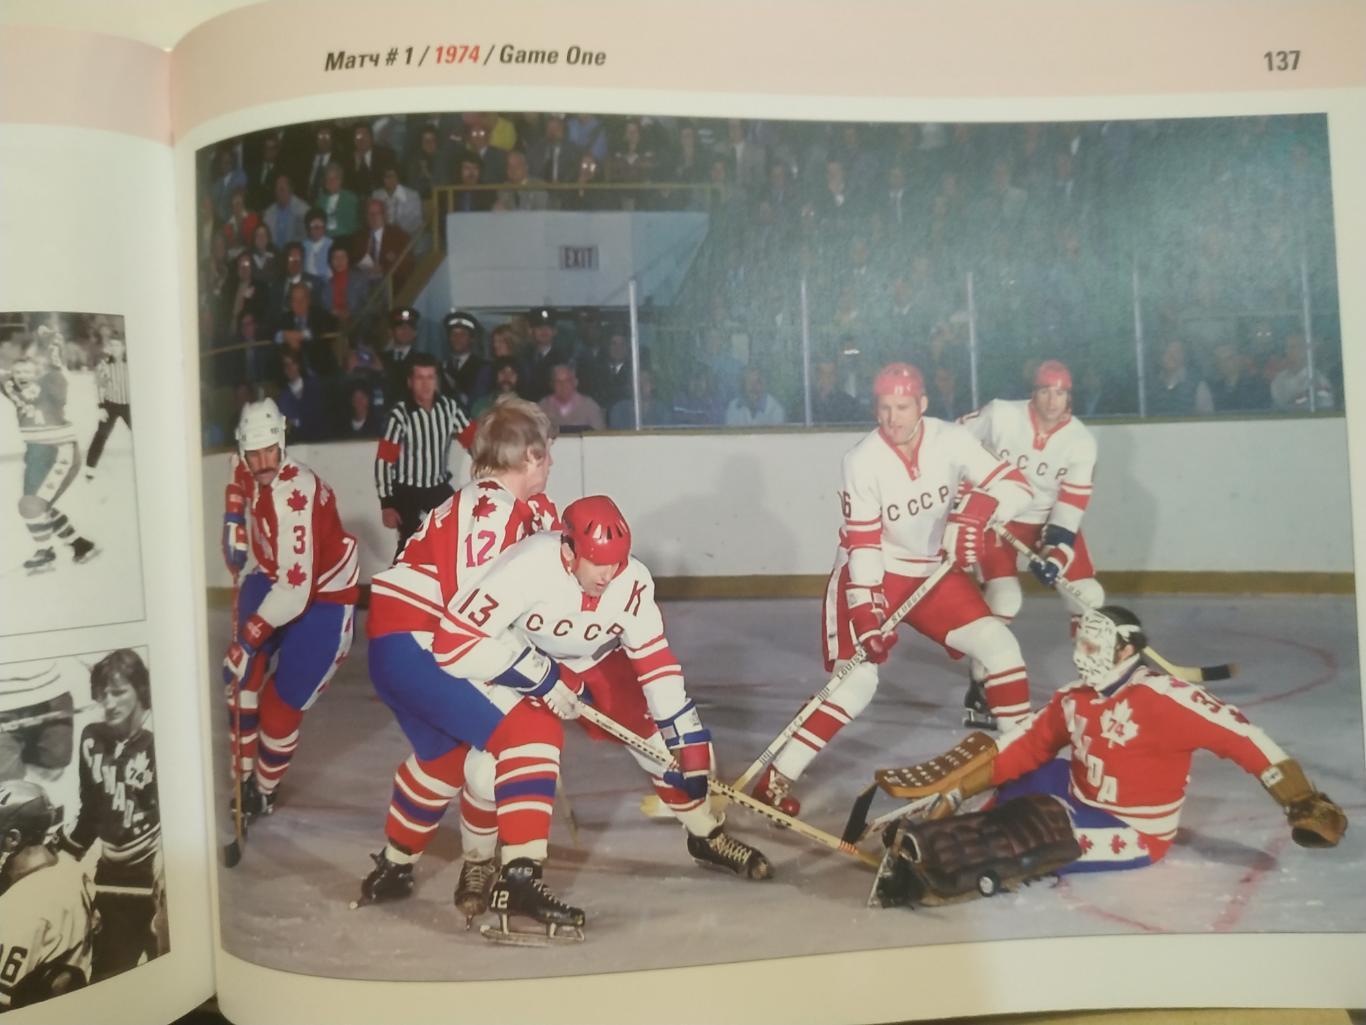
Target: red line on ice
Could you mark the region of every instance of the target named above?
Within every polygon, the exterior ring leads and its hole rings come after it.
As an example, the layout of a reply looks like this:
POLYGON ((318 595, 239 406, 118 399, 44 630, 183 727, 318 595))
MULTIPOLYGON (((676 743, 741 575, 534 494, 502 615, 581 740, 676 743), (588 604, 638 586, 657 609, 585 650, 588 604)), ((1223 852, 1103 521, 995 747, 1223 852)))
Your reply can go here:
POLYGON ((1279 854, 1289 840, 1289 836, 1281 835, 1272 839, 1266 848, 1266 853, 1270 856, 1270 860, 1248 870, 1239 881, 1232 897, 1225 908, 1211 926, 1212 930, 1218 932, 1228 932, 1236 926, 1244 911, 1250 903, 1254 892, 1259 886, 1266 873, 1278 863, 1279 854))
POLYGON ((1282 644, 1305 651, 1318 658, 1324 664, 1324 669, 1306 683, 1279 693, 1274 693, 1247 701, 1238 703, 1240 708, 1249 708, 1262 704, 1277 701, 1312 690, 1329 682, 1338 674, 1339 666, 1336 658, 1332 651, 1286 638, 1278 638, 1231 629, 1229 633, 1282 644))

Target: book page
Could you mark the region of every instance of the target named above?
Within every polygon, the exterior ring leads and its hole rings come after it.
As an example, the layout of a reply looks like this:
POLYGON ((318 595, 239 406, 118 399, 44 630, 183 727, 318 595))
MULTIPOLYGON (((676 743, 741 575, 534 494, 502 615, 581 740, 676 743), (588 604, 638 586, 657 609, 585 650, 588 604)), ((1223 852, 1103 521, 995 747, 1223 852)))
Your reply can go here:
MULTIPOLYGON (((220 1001, 228 1016, 252 1018, 299 1006, 367 1020, 458 1012, 476 1018, 662 1019, 878 1020, 1118 1006, 1354 1005, 1366 907, 1356 894, 1363 850, 1350 830, 1331 851, 1299 847, 1258 779, 1287 755, 1352 818, 1365 782, 1352 496, 1362 397, 1352 372, 1363 310, 1344 283, 1362 259, 1360 17, 1352 8, 999 8, 854 5, 834 25, 774 6, 659 8, 647 26, 615 5, 488 12, 460 21, 420 3, 385 25, 336 5, 244 9, 195 31, 174 52, 182 209, 181 279, 210 281, 184 328, 203 350, 201 491, 207 673, 262 610, 271 645, 242 667, 238 709, 258 715, 229 734, 213 715, 210 767, 220 842, 243 856, 215 876, 220 1001), (453 767, 462 744, 498 744, 427 678, 436 656, 388 668, 394 633, 435 652, 443 624, 395 629, 379 619, 407 514, 399 491, 461 487, 470 469, 456 444, 421 471, 391 428, 417 403, 422 366, 472 415, 501 387, 535 401, 560 428, 546 492, 562 510, 587 495, 608 494, 631 527, 631 551, 650 571, 688 691, 715 745, 715 777, 733 781, 835 671, 821 657, 851 656, 831 555, 862 514, 879 525, 888 608, 909 596, 935 559, 957 488, 913 448, 893 500, 857 515, 840 463, 877 429, 869 399, 905 380, 945 447, 962 434, 951 422, 999 400, 1028 428, 1023 443, 992 441, 981 484, 996 464, 1085 514, 1081 532, 992 495, 1082 590, 1072 606, 1047 593, 1008 551, 913 612, 884 664, 833 691, 773 764, 791 780, 796 823, 731 803, 724 833, 747 846, 741 879, 703 863, 705 831, 645 816, 678 795, 593 733, 566 722, 543 883, 585 915, 582 942, 508 950, 496 908, 466 918, 451 896, 516 795, 453 767), (1078 674, 1069 613, 1108 601, 1137 613, 1151 650, 1208 685, 1180 709, 1225 729, 1174 752, 1173 720, 1131 702, 1060 729, 1057 793, 1068 806, 1079 872, 970 859, 929 880, 897 830, 870 832, 853 855, 838 839, 875 771, 932 759, 960 742, 973 660, 998 719, 1043 706, 1078 674), (1052 387, 1100 451, 1095 466, 1061 475, 1036 420, 1052 387), (256 533, 239 569, 214 556, 230 480, 250 494, 256 533), (289 501, 336 508, 337 523, 312 520, 298 561, 270 528, 289 501), (273 618, 266 601, 308 583, 307 629, 273 618), (221 90, 223 53, 250 54, 271 72, 221 90), (221 828, 241 780, 254 804, 244 842, 221 828), (290 648, 329 656, 309 671, 285 672, 290 648), (236 462, 277 445, 278 466, 236 462), (1160 774, 1130 756, 1162 749, 1160 774)), ((565 637, 597 627, 586 607, 518 620, 516 639, 574 657, 607 714, 641 716, 639 694, 605 679, 619 652, 580 653, 565 637)), ((477 529, 453 547, 459 570, 499 574, 510 556, 484 567, 477 529)), ((483 613, 459 589, 450 620, 483 613)), ((1181 701, 1190 679, 1173 678, 1162 701, 1181 701)))
POLYGON ((197 675, 182 566, 193 549, 181 469, 185 461, 184 411, 174 270, 174 211, 165 53, 124 40, 60 30, 7 26, 0 42, 0 230, 7 250, 0 290, 0 385, 4 391, 0 446, 3 566, 0 575, 0 834, 0 1008, 13 1021, 171 1020, 213 992, 207 928, 204 811, 195 784, 203 770, 195 739, 200 694, 186 682, 197 675))

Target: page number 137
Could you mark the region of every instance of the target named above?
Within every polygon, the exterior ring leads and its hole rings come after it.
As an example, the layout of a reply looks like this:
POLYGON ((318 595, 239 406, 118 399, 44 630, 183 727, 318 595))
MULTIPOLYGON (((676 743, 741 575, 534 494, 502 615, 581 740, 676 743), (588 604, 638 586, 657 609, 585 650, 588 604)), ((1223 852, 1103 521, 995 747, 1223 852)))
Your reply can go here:
POLYGON ((1266 51, 1263 55, 1267 71, 1292 71, 1297 70, 1300 58, 1300 50, 1266 51))

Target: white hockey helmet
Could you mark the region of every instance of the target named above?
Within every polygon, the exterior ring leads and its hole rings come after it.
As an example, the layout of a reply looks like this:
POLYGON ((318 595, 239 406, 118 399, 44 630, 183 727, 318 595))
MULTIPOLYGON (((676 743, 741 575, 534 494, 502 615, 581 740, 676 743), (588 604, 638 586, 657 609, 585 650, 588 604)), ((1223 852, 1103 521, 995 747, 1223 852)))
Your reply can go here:
POLYGON ((247 452, 278 446, 283 461, 286 445, 286 422, 273 399, 267 398, 244 405, 236 432, 239 454, 244 460, 247 452))
POLYGON ((1137 662, 1148 641, 1138 618, 1130 611, 1119 606, 1109 605, 1086 611, 1081 618, 1074 641, 1073 662, 1084 682, 1099 689, 1117 680, 1137 662), (1117 656, 1124 645, 1132 645, 1134 653, 1122 659, 1117 656))
POLYGON ((11 856, 18 850, 43 843, 56 818, 53 806, 44 790, 36 784, 25 780, 0 781, 0 894, 8 888, 9 883, 4 870, 11 856))

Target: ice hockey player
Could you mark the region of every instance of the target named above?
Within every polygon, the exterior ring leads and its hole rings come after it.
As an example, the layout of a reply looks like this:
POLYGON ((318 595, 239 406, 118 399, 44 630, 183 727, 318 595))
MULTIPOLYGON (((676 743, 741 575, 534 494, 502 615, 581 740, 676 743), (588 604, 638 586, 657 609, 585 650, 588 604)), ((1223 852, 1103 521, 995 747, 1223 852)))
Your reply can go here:
POLYGON ((96 920, 93 886, 83 868, 68 856, 56 854, 43 844, 56 815, 44 790, 35 783, 16 780, 0 782, 0 951, 5 957, 0 975, 0 1012, 37 1003, 82 987, 89 982, 96 920))
MULTIPOLYGON (((1044 586, 1053 586, 1060 577, 1069 581, 1084 603, 1063 591, 1062 596, 1072 615, 1073 631, 1084 609, 1104 604, 1104 591, 1097 580, 1080 524, 1091 497, 1097 448, 1093 433, 1071 414, 1072 377, 1066 365, 1056 360, 1046 360, 1036 369, 1031 399, 1018 401, 994 400, 960 420, 992 454, 1020 471, 1034 490, 1034 500, 1003 527, 1039 554, 1028 567, 1044 586)), ((987 604, 994 615, 1008 623, 1019 613, 1023 596, 1016 576, 1018 553, 990 529, 985 536, 980 566, 987 604)), ((995 730, 996 726, 981 686, 982 666, 974 662, 969 691, 965 701, 964 725, 995 730)))
POLYGON ((896 608, 947 559, 956 564, 903 620, 956 656, 965 654, 986 667, 986 694, 992 712, 1005 724, 1021 723, 1030 713, 1029 683, 1019 645, 1008 627, 992 615, 968 570, 977 563, 989 519, 1011 520, 1031 501, 1031 490, 1018 470, 989 454, 963 426, 924 415, 927 403, 921 371, 906 363, 891 363, 877 374, 872 391, 878 427, 844 455, 841 491, 843 528, 823 607, 826 671, 841 669, 860 646, 867 656, 785 745, 755 785, 753 795, 789 814, 797 815, 801 805, 790 793, 792 784, 839 730, 867 707, 878 685, 878 666, 886 661, 897 635, 882 632, 888 611, 896 608))
POLYGON ((974 732, 950 752, 925 764, 877 773, 882 788, 904 798, 936 797, 926 822, 906 823, 888 835, 892 845, 879 886, 882 903, 939 902, 992 892, 998 887, 1052 871, 1073 872, 1140 868, 1161 860, 1175 840, 1194 751, 1207 750, 1232 761, 1258 780, 1285 812, 1296 844, 1311 848, 1335 846, 1348 826, 1344 812, 1309 782, 1301 766, 1237 709, 1200 687, 1148 669, 1139 656, 1147 641, 1138 618, 1129 610, 1113 605, 1083 613, 1072 654, 1081 679, 1058 691, 1025 727, 996 740, 974 732), (990 810, 952 816, 964 800, 996 787, 990 810))
POLYGON ((158 784, 151 718, 150 680, 146 665, 134 651, 122 648, 103 657, 90 671, 91 696, 102 708, 103 720, 84 727, 79 746, 80 811, 73 827, 59 839, 62 846, 80 861, 95 842, 100 844, 95 876, 100 927, 95 940, 92 981, 115 975, 161 953, 152 926, 164 890, 158 784))
POLYGON ((236 434, 238 449, 225 499, 224 550, 236 578, 251 554, 252 568, 238 583, 237 622, 222 667, 227 690, 230 736, 238 756, 243 814, 249 819, 273 811, 279 784, 297 748, 302 716, 320 696, 351 647, 359 568, 356 539, 343 529, 333 491, 311 469, 287 456, 284 420, 273 400, 267 398, 244 406, 236 434), (240 714, 240 736, 234 723, 240 714))
MULTIPOLYGON (((643 755, 636 756, 663 803, 685 827, 687 852, 700 863, 720 867, 747 879, 762 880, 772 875, 771 865, 760 851, 727 834, 707 802, 707 780, 711 772, 711 737, 686 692, 681 668, 667 641, 650 573, 631 553, 631 533, 625 518, 610 497, 596 495, 577 500, 564 508, 561 534, 542 532, 513 547, 474 587, 464 587, 450 603, 432 647, 437 661, 450 672, 496 681, 536 697, 564 719, 577 717, 578 695, 585 695, 597 708, 648 741, 658 736, 674 757, 674 768, 665 771, 643 755)), ((517 913, 517 864, 504 849, 504 868, 490 900, 494 911, 517 913)))
MULTIPOLYGON (((384 640, 384 648, 406 649, 394 657, 418 660, 429 675, 443 672, 430 660, 431 640, 449 603, 460 588, 479 581, 500 552, 537 530, 558 528, 556 509, 544 493, 551 465, 552 428, 544 412, 533 403, 513 398, 490 408, 478 421, 472 444, 472 480, 430 513, 406 544, 394 566, 374 574, 367 630, 373 649, 377 640, 399 634, 416 642, 416 651, 405 640, 384 640)), ((440 701, 430 708, 421 705, 430 695, 420 687, 383 675, 390 701, 404 704, 399 719, 415 750, 396 770, 385 830, 388 845, 375 857, 375 868, 363 881, 360 904, 408 897, 414 886, 414 865, 426 849, 449 805, 459 796, 464 861, 454 901, 469 920, 485 911, 496 872, 495 860, 499 818, 493 798, 476 797, 464 784, 468 743, 442 731, 447 715, 444 674, 430 676, 440 701)), ((491 773, 495 760, 485 752, 475 752, 469 761, 491 773)), ((458 717, 459 703, 450 704, 451 721, 458 717)), ((484 736, 477 723, 472 732, 484 736)))
POLYGON ((63 336, 45 325, 38 328, 36 341, 4 371, 0 371, 0 390, 14 404, 24 448, 23 488, 17 509, 37 547, 33 555, 22 565, 31 574, 54 568, 58 559, 52 538, 68 546, 74 563, 86 563, 100 553, 95 544, 79 533, 57 503, 75 479, 81 467, 81 455, 74 428, 66 414, 68 384, 65 372, 63 336))

